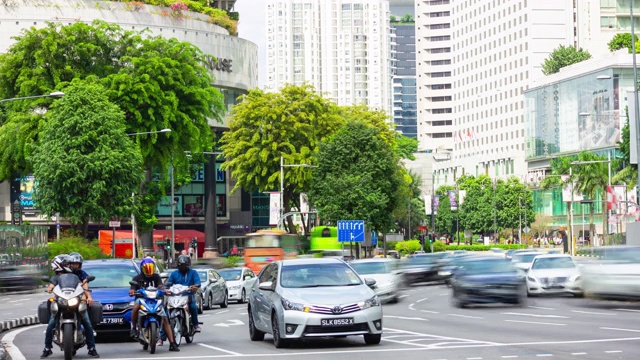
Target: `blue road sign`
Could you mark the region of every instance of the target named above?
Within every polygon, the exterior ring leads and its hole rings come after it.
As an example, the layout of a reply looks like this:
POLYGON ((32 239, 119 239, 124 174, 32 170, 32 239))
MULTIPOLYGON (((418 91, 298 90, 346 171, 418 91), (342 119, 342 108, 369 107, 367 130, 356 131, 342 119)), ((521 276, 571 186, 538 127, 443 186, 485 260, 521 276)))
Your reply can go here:
POLYGON ((378 242, 378 235, 376 231, 372 230, 371 235, 371 244, 372 246, 376 246, 378 242))
POLYGON ((337 221, 338 231, 338 242, 364 242, 365 238, 365 225, 364 220, 341 220, 337 221))

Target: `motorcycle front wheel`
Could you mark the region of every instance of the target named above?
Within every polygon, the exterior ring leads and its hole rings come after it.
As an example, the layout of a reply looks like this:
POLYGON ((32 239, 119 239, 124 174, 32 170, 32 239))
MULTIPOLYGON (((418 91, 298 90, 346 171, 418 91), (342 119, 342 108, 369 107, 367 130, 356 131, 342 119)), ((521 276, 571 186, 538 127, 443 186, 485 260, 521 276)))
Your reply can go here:
POLYGON ((62 330, 63 334, 63 340, 64 356, 65 360, 71 360, 73 356, 74 350, 74 333, 73 324, 69 323, 65 323, 62 330))
POLYGON ((155 352, 158 339, 158 332, 157 325, 159 325, 155 322, 150 322, 149 325, 149 334, 150 344, 149 342, 150 349, 149 347, 150 354, 154 354, 155 352))
POLYGON ((173 318, 170 320, 171 330, 172 330, 174 335, 175 341, 178 346, 181 345, 182 339, 183 338, 182 333, 182 322, 180 318, 173 318))

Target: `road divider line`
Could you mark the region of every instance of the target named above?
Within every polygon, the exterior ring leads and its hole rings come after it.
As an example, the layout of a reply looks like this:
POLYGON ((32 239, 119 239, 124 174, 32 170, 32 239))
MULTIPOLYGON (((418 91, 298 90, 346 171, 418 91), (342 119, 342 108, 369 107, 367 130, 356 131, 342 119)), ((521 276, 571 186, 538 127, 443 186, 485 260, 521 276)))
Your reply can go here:
POLYGON ((614 310, 621 311, 636 312, 640 312, 640 310, 631 309, 627 309, 619 308, 618 309, 614 309, 614 310))
POLYGON ((600 329, 607 330, 621 331, 632 332, 639 332, 640 334, 640 330, 632 329, 613 328, 608 327, 600 327, 600 329))
POLYGON ((418 300, 414 303, 420 303, 420 302, 428 300, 428 298, 423 298, 418 300))
POLYGON ((423 310, 419 310, 422 312, 434 314, 439 314, 439 312, 435 311, 423 310))
POLYGON ((574 353, 572 353, 570 354, 576 356, 581 355, 585 355, 588 353, 584 352, 578 352, 574 353))
POLYGON ((243 354, 223 349, 209 345, 206 344, 198 343, 198 345, 211 349, 222 352, 232 355, 239 356, 243 356, 243 354))
POLYGON ((2 344, 3 342, 8 353, 10 359, 15 360, 27 360, 15 344, 14 346, 13 342, 17 335, 21 333, 34 327, 45 326, 43 325, 36 325, 22 328, 17 330, 14 330, 6 334, 2 339, 2 344))
POLYGON ((618 314, 614 313, 610 313, 594 312, 587 311, 571 310, 572 312, 577 313, 585 314, 600 315, 614 316, 618 314))
POLYGON ((502 356, 500 357, 506 359, 511 358, 518 358, 518 356, 516 355, 509 355, 505 356, 502 356))
POLYGON ((553 308, 543 307, 533 306, 529 306, 527 307, 535 309, 548 310, 556 310, 553 308))
POLYGON ((543 325, 562 326, 566 326, 567 324, 556 323, 538 322, 528 321, 510 320, 503 320, 506 322, 522 323, 533 324, 543 325))
POLYGON ((481 360, 484 358, 480 357, 470 357, 465 359, 469 360, 481 360))
POLYGON ((555 355, 551 354, 536 354, 537 357, 552 357, 555 355))
POLYGON ((452 316, 465 318, 480 319, 484 319, 483 317, 471 316, 467 315, 453 314, 448 314, 446 315, 452 316))
POLYGON ((605 351, 605 353, 620 353, 623 351, 619 350, 612 350, 608 351, 605 351))
POLYGON ((391 315, 385 315, 382 317, 386 318, 390 318, 408 320, 426 321, 430 321, 428 319, 412 317, 395 316, 391 315))
POLYGON ((558 318, 567 319, 570 317, 558 315, 553 315, 533 314, 523 313, 509 312, 501 313, 501 314, 506 315, 522 316, 526 316, 542 318, 558 318))

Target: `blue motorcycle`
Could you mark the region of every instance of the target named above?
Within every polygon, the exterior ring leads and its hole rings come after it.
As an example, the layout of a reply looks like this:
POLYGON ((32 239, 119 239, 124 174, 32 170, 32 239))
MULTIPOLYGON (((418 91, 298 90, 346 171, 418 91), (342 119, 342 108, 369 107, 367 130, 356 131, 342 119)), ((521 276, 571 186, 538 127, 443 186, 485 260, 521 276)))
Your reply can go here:
MULTIPOLYGON (((149 350, 150 354, 154 354, 156 349, 156 345, 159 338, 159 332, 162 325, 162 314, 164 310, 164 298, 165 292, 154 287, 138 288, 134 296, 141 299, 141 304, 138 316, 138 321, 137 328, 139 329, 138 340, 143 346, 143 350, 149 350)), ((139 285, 133 281, 129 283, 135 286, 139 285)))

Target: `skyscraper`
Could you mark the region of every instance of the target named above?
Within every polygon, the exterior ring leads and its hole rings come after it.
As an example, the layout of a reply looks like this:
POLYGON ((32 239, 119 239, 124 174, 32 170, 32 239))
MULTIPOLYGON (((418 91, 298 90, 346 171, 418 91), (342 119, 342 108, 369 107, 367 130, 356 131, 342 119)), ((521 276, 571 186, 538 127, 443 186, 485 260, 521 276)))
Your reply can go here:
POLYGON ((340 105, 365 104, 375 109, 384 110, 391 115, 391 98, 389 44, 388 0, 266 0, 266 67, 267 71, 266 87, 274 91, 289 83, 299 85, 306 82, 314 86, 316 90, 340 105))
POLYGON ((412 0, 390 0, 391 20, 390 24, 391 36, 391 65, 393 94, 393 119, 397 131, 408 137, 417 138, 417 103, 415 34, 414 5, 412 0))

